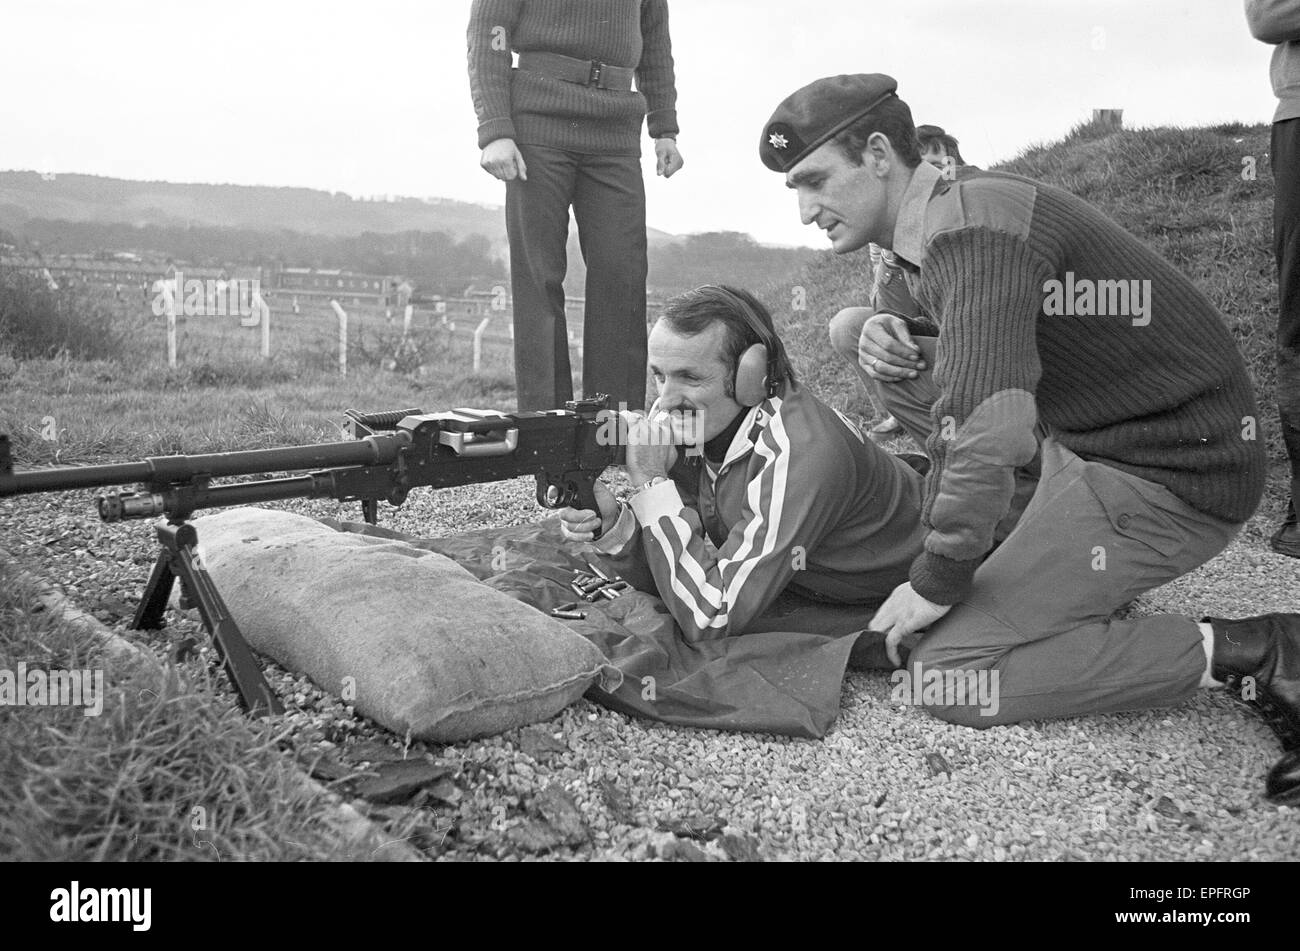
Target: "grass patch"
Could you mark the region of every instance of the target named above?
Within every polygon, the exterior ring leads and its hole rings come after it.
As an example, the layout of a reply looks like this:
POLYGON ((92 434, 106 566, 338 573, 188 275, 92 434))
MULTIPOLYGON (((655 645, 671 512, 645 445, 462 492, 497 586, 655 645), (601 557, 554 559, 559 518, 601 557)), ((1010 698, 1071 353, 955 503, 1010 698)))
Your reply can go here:
POLYGON ((122 321, 119 313, 104 303, 101 295, 78 290, 53 290, 40 278, 0 267, 0 352, 19 358, 48 358, 62 355, 75 359, 121 358, 135 330, 135 321, 122 321))
POLYGON ((149 367, 138 374, 116 363, 101 361, 32 360, 0 365, 0 431, 10 434, 17 462, 23 466, 123 461, 153 455, 226 451, 338 440, 344 409, 355 407, 369 412, 417 406, 433 411, 452 405, 478 404, 488 408, 505 408, 513 403, 513 381, 500 369, 476 376, 454 366, 438 366, 423 379, 361 368, 344 378, 335 371, 316 371, 294 368, 291 376, 279 377, 275 368, 239 383, 241 367, 222 367, 218 373, 230 383, 208 385, 187 366, 170 373, 164 367, 149 367))
POLYGON ((299 785, 294 765, 282 755, 269 726, 249 720, 192 665, 185 690, 170 690, 142 674, 108 668, 93 639, 51 617, 37 602, 22 595, 0 567, 0 669, 16 672, 21 661, 30 669, 104 669, 107 698, 100 716, 84 716, 82 706, 29 706, 4 708, 0 763, 0 858, 9 861, 174 860, 299 860, 343 857, 329 829, 315 816, 323 804, 299 785))

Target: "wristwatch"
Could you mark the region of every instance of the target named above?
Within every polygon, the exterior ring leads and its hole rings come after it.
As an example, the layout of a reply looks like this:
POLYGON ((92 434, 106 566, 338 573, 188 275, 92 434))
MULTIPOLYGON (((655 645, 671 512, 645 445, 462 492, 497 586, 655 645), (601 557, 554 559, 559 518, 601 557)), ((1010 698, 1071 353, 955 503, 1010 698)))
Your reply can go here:
POLYGON ((666 476, 655 476, 643 483, 629 486, 618 491, 615 496, 617 502, 621 505, 629 503, 632 498, 641 492, 668 480, 666 476))

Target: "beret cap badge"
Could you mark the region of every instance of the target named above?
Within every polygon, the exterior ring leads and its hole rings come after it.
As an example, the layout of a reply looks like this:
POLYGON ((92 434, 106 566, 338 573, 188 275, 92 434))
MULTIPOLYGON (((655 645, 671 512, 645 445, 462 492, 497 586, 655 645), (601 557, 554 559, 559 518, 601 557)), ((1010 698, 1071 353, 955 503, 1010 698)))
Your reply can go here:
POLYGON ((763 164, 774 171, 787 172, 814 151, 844 129, 896 95, 897 83, 892 77, 878 73, 844 75, 822 78, 796 91, 780 104, 765 125, 759 151, 763 164))

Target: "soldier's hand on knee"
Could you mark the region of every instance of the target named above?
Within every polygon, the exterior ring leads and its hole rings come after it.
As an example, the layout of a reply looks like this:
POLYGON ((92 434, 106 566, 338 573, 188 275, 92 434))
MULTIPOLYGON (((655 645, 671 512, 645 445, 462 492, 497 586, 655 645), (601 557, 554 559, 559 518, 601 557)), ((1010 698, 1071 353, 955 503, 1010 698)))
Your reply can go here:
POLYGON ((522 182, 527 180, 526 163, 514 140, 507 138, 493 140, 483 150, 480 161, 481 167, 497 178, 503 181, 510 181, 518 177, 522 182))
POLYGON ((914 342, 903 318, 887 312, 880 312, 873 315, 864 323, 859 339, 859 364, 870 377, 883 383, 915 378, 926 366, 921 350, 914 342))
POLYGON ((898 586, 876 612, 868 626, 869 630, 886 633, 885 646, 888 657, 896 666, 901 664, 898 646, 904 636, 927 628, 948 613, 953 606, 934 604, 915 592, 910 581, 898 586))
POLYGON ((600 528, 603 534, 609 532, 615 525, 618 515, 618 506, 613 496, 603 483, 597 481, 593 487, 599 512, 588 509, 563 508, 559 513, 562 536, 567 540, 577 542, 588 542, 593 540, 596 529, 600 528))

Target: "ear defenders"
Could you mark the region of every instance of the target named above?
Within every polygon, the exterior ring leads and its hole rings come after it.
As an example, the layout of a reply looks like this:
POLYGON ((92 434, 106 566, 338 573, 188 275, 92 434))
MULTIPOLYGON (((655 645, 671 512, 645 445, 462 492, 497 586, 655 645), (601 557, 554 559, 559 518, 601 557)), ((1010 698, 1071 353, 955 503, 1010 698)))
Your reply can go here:
POLYGON ((755 343, 746 349, 741 355, 737 363, 735 374, 735 400, 745 407, 755 406, 771 395, 769 350, 763 343, 755 343))
POLYGON ((773 371, 773 362, 778 351, 774 335, 767 327, 744 299, 722 287, 715 286, 716 290, 727 299, 744 318, 746 323, 761 342, 751 345, 741 353, 735 369, 735 400, 743 406, 752 407, 775 394, 778 382, 773 371))

